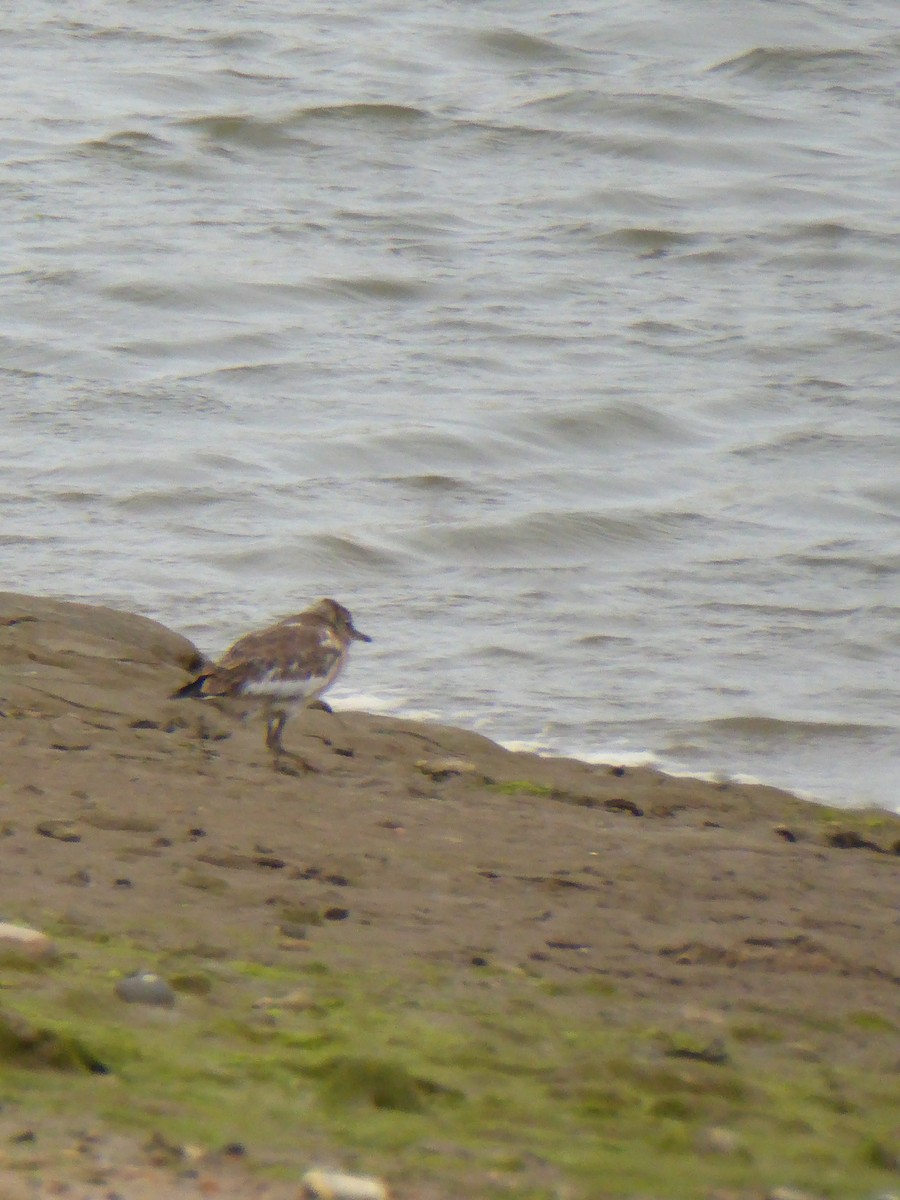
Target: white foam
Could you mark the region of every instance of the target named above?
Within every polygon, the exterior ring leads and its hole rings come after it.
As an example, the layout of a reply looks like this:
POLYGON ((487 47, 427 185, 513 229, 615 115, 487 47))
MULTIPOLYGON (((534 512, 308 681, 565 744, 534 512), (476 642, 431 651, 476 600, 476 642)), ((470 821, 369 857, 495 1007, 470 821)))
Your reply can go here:
POLYGON ((630 767, 659 766, 659 757, 650 750, 624 751, 617 749, 609 749, 604 751, 575 752, 571 756, 581 761, 595 765, 610 765, 630 767))
POLYGON ((401 708, 403 701, 398 698, 365 693, 351 693, 351 694, 333 698, 329 697, 329 705, 336 710, 347 710, 362 711, 374 714, 385 714, 395 712, 401 708))

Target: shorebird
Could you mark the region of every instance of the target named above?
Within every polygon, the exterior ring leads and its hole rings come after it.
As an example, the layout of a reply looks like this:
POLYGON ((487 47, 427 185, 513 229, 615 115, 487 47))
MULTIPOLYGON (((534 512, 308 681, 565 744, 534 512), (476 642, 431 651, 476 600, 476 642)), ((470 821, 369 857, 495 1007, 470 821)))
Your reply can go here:
POLYGON ((355 640, 370 642, 371 638, 354 627, 350 612, 335 600, 325 598, 320 600, 309 608, 262 630, 245 635, 233 644, 218 662, 174 693, 173 698, 208 697, 249 698, 260 702, 267 722, 266 745, 272 751, 275 769, 284 773, 294 773, 281 762, 286 757, 296 760, 307 770, 316 770, 306 760, 285 750, 282 744, 282 731, 292 713, 312 704, 333 684, 346 663, 351 642, 355 640))

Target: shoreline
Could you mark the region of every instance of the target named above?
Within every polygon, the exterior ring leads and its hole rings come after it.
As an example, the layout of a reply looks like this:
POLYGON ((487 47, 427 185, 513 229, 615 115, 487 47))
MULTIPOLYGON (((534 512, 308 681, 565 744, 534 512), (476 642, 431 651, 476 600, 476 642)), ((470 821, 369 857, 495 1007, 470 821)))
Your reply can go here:
POLYGON ((162 1172, 147 1195, 201 1196, 204 1178, 224 1197, 296 1198, 302 1172, 325 1163, 383 1177, 400 1200, 449 1200, 458 1195, 596 1198, 596 1179, 606 1179, 604 1197, 724 1195, 760 1200, 778 1186, 826 1197, 895 1187, 900 1163, 891 1147, 890 1071, 897 1047, 895 942, 887 914, 900 910, 900 818, 885 810, 835 810, 766 786, 673 777, 651 767, 613 767, 507 750, 474 732, 375 714, 307 711, 290 722, 284 740, 315 762, 318 772, 293 779, 272 772, 260 722, 206 702, 168 700, 197 662, 192 643, 146 618, 65 602, 0 593, 1 916, 49 934, 60 955, 44 967, 0 963, 0 1009, 50 1039, 73 1038, 109 1077, 50 1068, 0 1036, 0 1053, 14 1054, 0 1124, 10 1148, 0 1163, 27 1196, 90 1196, 90 1170, 131 1198, 144 1195, 122 1172, 162 1172), (160 974, 177 993, 171 1011, 121 1003, 113 985, 138 969, 160 974), (109 1154, 103 1169, 72 1142, 89 1125, 109 1154), (246 1149, 238 1163, 220 1152, 237 1141, 246 1149), (25 1129, 39 1129, 38 1141, 9 1142, 25 1129))

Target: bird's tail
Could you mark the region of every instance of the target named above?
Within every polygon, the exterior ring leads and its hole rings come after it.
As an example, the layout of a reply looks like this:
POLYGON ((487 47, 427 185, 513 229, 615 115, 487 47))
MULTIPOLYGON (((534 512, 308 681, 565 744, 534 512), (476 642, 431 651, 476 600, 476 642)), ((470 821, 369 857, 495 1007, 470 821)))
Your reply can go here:
POLYGON ((187 684, 171 694, 170 698, 174 699, 198 697, 203 697, 203 687, 209 676, 208 674, 201 674, 187 684))

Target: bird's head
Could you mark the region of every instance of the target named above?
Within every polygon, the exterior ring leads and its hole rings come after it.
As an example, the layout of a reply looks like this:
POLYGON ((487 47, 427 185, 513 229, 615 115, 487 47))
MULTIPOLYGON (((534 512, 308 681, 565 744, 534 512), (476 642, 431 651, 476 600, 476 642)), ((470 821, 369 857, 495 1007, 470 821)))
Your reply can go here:
POLYGON ((371 637, 361 632, 354 626, 350 612, 342 605, 332 599, 325 598, 318 601, 310 611, 324 618, 338 634, 350 639, 371 642, 371 637))

